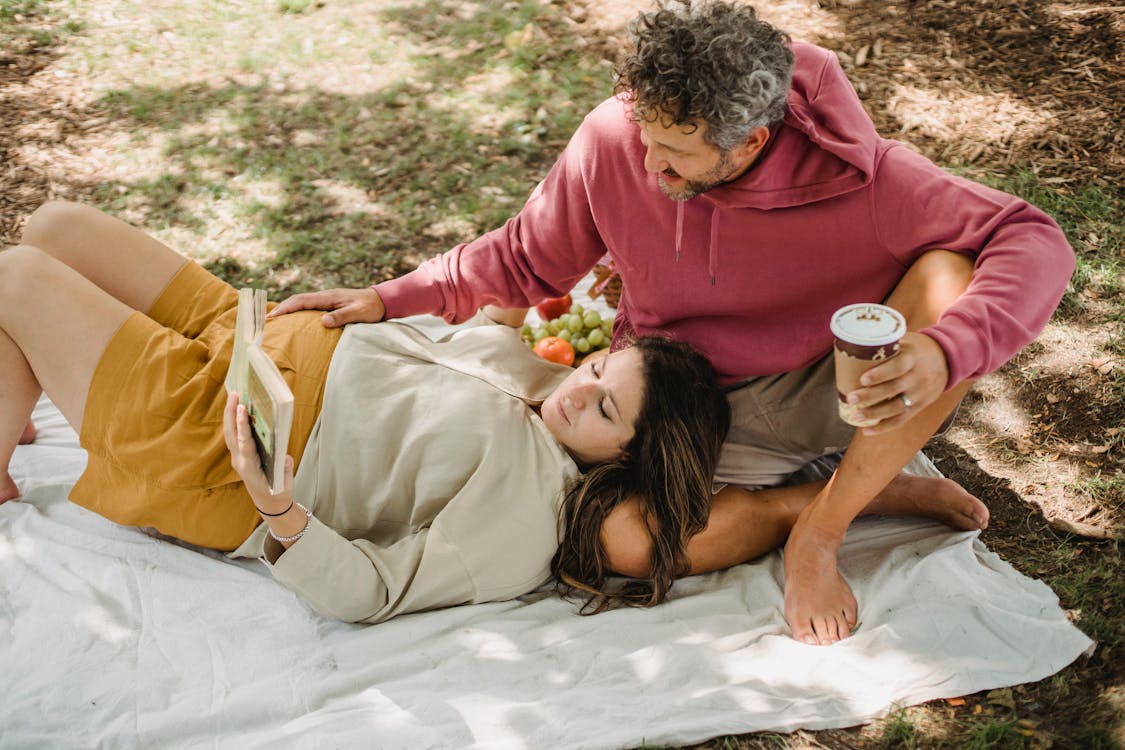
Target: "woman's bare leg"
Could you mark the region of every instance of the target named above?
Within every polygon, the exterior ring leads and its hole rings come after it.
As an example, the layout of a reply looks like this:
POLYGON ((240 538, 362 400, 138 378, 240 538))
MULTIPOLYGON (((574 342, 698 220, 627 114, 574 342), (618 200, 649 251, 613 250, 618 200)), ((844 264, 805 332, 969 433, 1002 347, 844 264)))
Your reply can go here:
POLYGON ((83 277, 80 273, 31 246, 19 246, 0 252, 0 363, 0 478, 0 503, 19 495, 9 473, 9 462, 41 390, 45 390, 70 424, 79 432, 92 375, 110 339, 133 310, 83 277))
MULTIPOLYGON (((0 329, 0 382, 0 504, 18 496, 19 492, 7 469, 16 444, 26 442, 28 424, 27 419, 35 405, 41 391, 39 384, 22 352, 16 344, 4 331, 0 329)), ((1 261, 5 254, 0 254, 1 261)))
POLYGON ((175 275, 187 261, 185 257, 133 226, 89 206, 61 201, 53 201, 40 206, 28 219, 22 237, 23 244, 33 246, 66 264, 130 308, 147 314, 175 275))
MULTIPOLYGON (((61 201, 52 201, 42 205, 28 218, 22 237, 23 244, 33 246, 66 264, 130 308, 147 313, 187 259, 143 232, 90 206, 61 201)), ((28 421, 19 440, 20 444, 33 442, 36 434, 35 426, 28 421)))

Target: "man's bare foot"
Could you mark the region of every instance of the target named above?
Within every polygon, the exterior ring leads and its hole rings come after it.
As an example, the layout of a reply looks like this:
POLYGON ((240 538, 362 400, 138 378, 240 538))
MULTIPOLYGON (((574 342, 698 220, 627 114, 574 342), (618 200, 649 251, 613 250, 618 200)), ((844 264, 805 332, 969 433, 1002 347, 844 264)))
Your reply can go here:
POLYGON ((851 588, 839 573, 836 560, 840 541, 808 525, 797 524, 794 528, 784 549, 784 615, 791 628, 793 639, 812 645, 828 645, 848 637, 857 624, 858 606, 851 588))
POLYGON ((0 504, 19 497, 19 489, 8 473, 0 473, 0 504))
POLYGON ((36 439, 37 431, 35 424, 29 421, 25 427, 21 435, 18 440, 18 444, 30 444, 36 439))
POLYGON ((952 480, 936 477, 921 477, 900 473, 863 511, 861 515, 911 515, 935 519, 959 530, 980 530, 988 527, 989 511, 985 504, 952 480))

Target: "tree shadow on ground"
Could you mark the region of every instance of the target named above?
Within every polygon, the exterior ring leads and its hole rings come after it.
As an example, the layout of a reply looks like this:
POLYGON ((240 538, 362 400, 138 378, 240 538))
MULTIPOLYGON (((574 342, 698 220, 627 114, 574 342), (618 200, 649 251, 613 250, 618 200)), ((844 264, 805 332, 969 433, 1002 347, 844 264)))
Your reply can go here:
POLYGON ((844 26, 845 65, 861 90, 880 132, 902 135, 947 166, 973 164, 981 168, 1007 168, 1014 163, 1032 162, 1036 171, 1064 182, 1086 182, 1112 186, 1125 166, 1125 141, 1119 125, 1125 118, 1125 61, 1120 45, 1125 32, 1125 16, 1118 8, 1042 0, 988 0, 970 3, 953 0, 907 0, 888 4, 879 0, 828 0, 818 5, 839 19, 844 26), (915 88, 938 95, 926 103, 947 111, 930 113, 950 128, 927 128, 924 121, 903 114, 903 90, 915 88), (996 95, 1013 98, 1032 112, 1042 112, 1050 117, 1038 127, 1014 121, 1010 129, 985 127, 1001 125, 1004 118, 1020 118, 1020 112, 998 110, 996 95), (973 134, 973 122, 980 121, 980 132, 973 134))
MULTIPOLYGON (((73 171, 26 183, 25 195, 13 204, 3 241, 16 241, 18 220, 46 198, 60 196, 88 201, 152 228, 175 227, 204 236, 216 222, 214 206, 222 203, 235 215, 223 217, 248 228, 259 248, 258 258, 228 255, 204 260, 206 265, 233 283, 265 286, 274 296, 326 286, 356 286, 403 274, 423 259, 498 226, 515 212, 600 92, 592 80, 602 70, 597 61, 577 56, 574 45, 550 43, 564 22, 558 8, 525 2, 514 13, 493 5, 431 1, 409 9, 387 8, 378 12, 424 53, 414 57, 410 74, 374 91, 351 94, 259 84, 193 82, 171 87, 138 86, 114 90, 76 111, 40 102, 35 89, 6 96, 8 118, 28 122, 75 122, 79 130, 27 128, 19 146, 36 155, 58 147, 69 138, 99 132, 138 152, 159 151, 129 175, 73 171), (590 92, 587 100, 574 101, 569 93, 577 86, 590 92)), ((10 161, 26 170, 35 169, 14 150, 10 161)))
MULTIPOLYGON (((14 92, 60 57, 60 36, 53 31, 57 22, 31 6, 25 8, 14 5, 10 8, 0 6, 0 168, 0 248, 13 243, 18 235, 17 228, 27 205, 40 203, 49 190, 49 180, 43 170, 22 160, 17 152, 20 129, 28 122, 47 119, 51 115, 42 103, 14 92)), ((77 125, 73 120, 65 118, 57 124, 61 136, 72 132, 77 125)))

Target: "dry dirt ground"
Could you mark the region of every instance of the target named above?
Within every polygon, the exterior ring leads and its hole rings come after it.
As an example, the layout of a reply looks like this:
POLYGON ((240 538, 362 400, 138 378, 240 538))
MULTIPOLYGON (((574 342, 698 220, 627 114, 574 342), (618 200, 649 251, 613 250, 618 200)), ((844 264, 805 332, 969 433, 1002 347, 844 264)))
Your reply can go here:
MULTIPOLYGON (((1051 2, 1047 0, 787 0, 759 4, 764 16, 790 33, 836 50, 882 134, 906 141, 941 164, 978 176, 1008 174, 1021 164, 1063 191, 1087 185, 1119 185, 1125 172, 1125 7, 1115 0, 1051 2)), ((1120 552, 1118 540, 1124 527, 1125 417, 1119 374, 1125 363, 1110 345, 1121 338, 1122 321, 1106 313, 1112 303, 1091 292, 1077 309, 1055 319, 1037 343, 998 373, 982 381, 964 405, 954 428, 927 448, 941 469, 987 501, 994 520, 983 536, 984 543, 1034 576, 1058 571, 1035 570, 1036 560, 1053 560, 1047 550, 1063 541, 1072 546, 1074 571, 1120 552), (1100 496, 1082 488, 1113 476, 1119 480, 1100 496)), ((56 53, 30 43, 20 48, 0 50, 0 243, 11 244, 25 215, 48 197, 84 198, 96 183, 96 175, 83 172, 81 158, 71 158, 65 183, 49 176, 43 164, 11 158, 15 146, 2 135, 31 120, 54 123, 34 138, 44 153, 75 139, 96 145, 105 119, 72 103, 83 100, 77 82, 39 76, 56 53)), ((1050 681, 1017 689, 1014 707, 1036 727, 1027 747, 1077 747, 1078 724, 1091 718, 1125 736, 1125 653, 1105 649, 1064 671, 1065 689, 1050 681)), ((647 1, 556 0, 586 44, 601 45, 610 59, 621 46, 623 24, 647 1)), ((959 708, 938 704, 923 721, 955 722, 997 707, 978 695, 959 708)), ((855 747, 866 742, 860 735, 841 732, 806 736, 813 747, 855 747)), ((1097 236, 1075 243, 1078 254, 1097 252, 1097 236)), ((1109 617, 1125 617, 1121 601, 1106 604, 1109 617)))

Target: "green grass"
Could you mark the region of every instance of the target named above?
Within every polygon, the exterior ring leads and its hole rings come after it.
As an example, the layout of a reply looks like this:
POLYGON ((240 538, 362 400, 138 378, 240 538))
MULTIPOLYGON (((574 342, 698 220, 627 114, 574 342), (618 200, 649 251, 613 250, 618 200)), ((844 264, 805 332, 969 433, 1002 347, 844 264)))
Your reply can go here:
POLYGON ((1070 288, 1064 297, 1060 310, 1064 316, 1071 316, 1085 309, 1083 293, 1092 294, 1102 299, 1112 299, 1125 294, 1125 189, 1091 184, 1077 187, 1059 186, 1044 181, 1028 169, 1019 169, 1004 177, 979 175, 975 178, 998 189, 1018 195, 1047 212, 1058 222, 1076 253, 1077 261, 1070 288))
MULTIPOLYGON (((423 259, 499 226, 518 209, 584 115, 609 89, 608 67, 548 38, 559 35, 562 22, 552 6, 526 0, 513 11, 490 3, 455 12, 439 1, 403 10, 391 7, 363 20, 372 33, 365 56, 381 61, 382 85, 371 89, 332 91, 307 86, 295 75, 249 76, 217 82, 213 75, 180 82, 108 87, 96 105, 130 135, 133 152, 119 157, 130 177, 99 182, 94 201, 111 212, 139 216, 165 240, 199 259, 233 283, 265 286, 274 297, 323 286, 362 286, 406 271, 423 259), (400 36, 392 46, 381 35, 390 27, 400 36), (221 226, 223 240, 211 240, 221 226), (431 54, 435 45, 448 54, 431 54)), ((335 67, 334 47, 290 49, 288 21, 276 22, 270 64, 283 71, 302 66, 335 67)), ((204 20, 187 21, 182 11, 168 11, 167 23, 208 25, 204 20)), ((83 52, 90 61, 103 60, 101 51, 90 47, 83 52)), ((245 53, 232 58, 240 68, 253 68, 245 53)), ((184 41, 184 54, 199 54, 197 41, 184 41)), ((205 15, 217 6, 205 3, 196 10, 205 15)), ((153 53, 142 44, 135 54, 144 57, 153 53)))
POLYGON ((58 3, 47 0, 0 0, 0 57, 5 57, 4 53, 21 51, 30 48, 37 48, 49 47, 69 35, 79 33, 86 24, 73 19, 63 19, 57 7, 58 3))
POLYGON ((893 713, 881 722, 881 731, 875 743, 875 747, 881 750, 914 750, 918 745, 918 731, 911 720, 908 711, 904 708, 893 713))
POLYGON ((983 720, 969 723, 957 746, 963 750, 1024 750, 1032 747, 1029 736, 1021 732, 1014 720, 983 720))
POLYGON ((1125 623, 1119 615, 1125 608, 1125 582, 1120 573, 1125 563, 1122 559, 1122 539, 1099 544, 1096 549, 1090 549, 1088 544, 1071 541, 1062 542, 1053 556, 1040 562, 1043 578, 1059 596, 1063 606, 1077 612, 1077 623, 1085 633, 1098 642, 1100 649, 1120 653, 1125 647, 1125 623))

